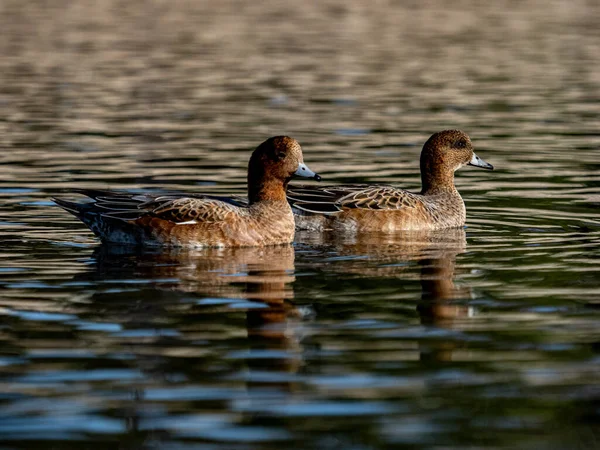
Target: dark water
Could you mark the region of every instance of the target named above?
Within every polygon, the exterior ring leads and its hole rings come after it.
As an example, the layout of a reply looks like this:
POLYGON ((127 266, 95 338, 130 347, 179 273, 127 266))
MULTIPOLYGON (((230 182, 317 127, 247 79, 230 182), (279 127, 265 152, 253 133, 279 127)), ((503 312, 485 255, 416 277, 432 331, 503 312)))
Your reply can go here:
POLYGON ((600 440, 600 38, 598 3, 581 1, 457 2, 450 10, 446 2, 280 2, 249 4, 231 1, 27 2, 6 0, 0 3, 0 315, 0 440, 2 448, 90 448, 225 449, 274 448, 362 449, 381 448, 598 448, 600 440), (391 183, 417 189, 419 148, 432 132, 459 127, 471 135, 478 154, 498 168, 492 173, 465 167, 456 176, 468 208, 468 228, 443 232, 356 236, 299 233, 293 248, 147 252, 101 247, 84 227, 47 200, 64 188, 179 189, 193 192, 243 193, 249 151, 271 134, 291 134, 304 145, 306 162, 330 183, 355 181, 391 183))

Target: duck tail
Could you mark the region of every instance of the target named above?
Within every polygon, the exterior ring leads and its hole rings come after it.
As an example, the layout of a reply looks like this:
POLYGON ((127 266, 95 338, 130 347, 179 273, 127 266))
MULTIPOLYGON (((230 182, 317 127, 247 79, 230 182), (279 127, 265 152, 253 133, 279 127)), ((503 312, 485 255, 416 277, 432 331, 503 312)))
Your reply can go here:
POLYGON ((65 210, 81 220, 85 214, 85 210, 87 209, 85 204, 78 203, 72 202, 57 198, 50 198, 53 202, 65 210))

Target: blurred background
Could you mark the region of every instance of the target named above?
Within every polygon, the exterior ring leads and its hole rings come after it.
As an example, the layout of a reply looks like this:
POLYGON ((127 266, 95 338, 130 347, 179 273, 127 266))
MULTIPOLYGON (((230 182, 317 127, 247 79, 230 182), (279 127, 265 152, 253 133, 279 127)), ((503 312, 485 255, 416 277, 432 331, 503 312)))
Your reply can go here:
POLYGON ((595 1, 306 1, 302 2, 58 0, 0 1, 0 372, 0 440, 3 448, 215 448, 232 449, 293 447, 328 449, 415 448, 597 448, 599 439, 600 307, 600 4, 595 1), (247 163, 251 150, 270 135, 289 134, 302 142, 306 163, 329 183, 373 181, 419 190, 418 160, 421 146, 433 132, 456 127, 469 133, 479 156, 496 166, 494 173, 467 167, 458 172, 456 184, 467 205, 467 230, 385 236, 336 236, 298 233, 294 248, 145 252, 101 247, 85 227, 48 200, 62 190, 81 187, 244 194, 247 163))

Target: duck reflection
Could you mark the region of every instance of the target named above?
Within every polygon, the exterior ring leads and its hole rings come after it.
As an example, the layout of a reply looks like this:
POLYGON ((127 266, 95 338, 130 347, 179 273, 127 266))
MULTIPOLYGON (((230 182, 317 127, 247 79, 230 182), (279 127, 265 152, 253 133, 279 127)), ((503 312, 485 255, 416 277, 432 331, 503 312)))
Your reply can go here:
MULTIPOLYGON (((150 281, 151 285, 148 290, 153 298, 136 293, 136 297, 142 299, 127 325, 138 329, 142 323, 155 323, 157 317, 170 321, 177 331, 190 330, 210 341, 217 329, 235 333, 232 328, 220 326, 230 320, 230 311, 244 311, 248 355, 247 367, 258 372, 271 371, 296 372, 302 364, 302 347, 299 339, 301 311, 292 304, 295 263, 294 247, 289 246, 279 247, 190 250, 174 250, 125 254, 120 248, 100 247, 95 256, 97 264, 94 276, 102 280, 150 281), (212 307, 218 309, 228 312, 214 321, 214 314, 209 320, 204 313, 212 307), (185 314, 172 314, 177 308, 185 314), (182 299, 181 294, 194 294, 182 299), (238 303, 222 304, 238 299, 238 303)), ((298 238, 312 249, 322 249, 336 256, 337 261, 334 265, 321 255, 299 256, 302 263, 306 257, 311 267, 322 272, 342 272, 372 279, 375 285, 378 278, 397 279, 400 283, 419 279, 422 295, 416 307, 422 325, 452 328, 471 316, 471 310, 464 300, 471 297, 470 288, 457 286, 454 281, 456 256, 466 250, 466 238, 464 229, 346 236, 319 234, 299 234, 298 238)), ((421 346, 421 359, 448 360, 452 355, 452 347, 442 343, 428 342, 421 346)), ((96 301, 114 301, 115 292, 93 294, 96 301)), ((261 378, 249 376, 248 383, 261 378)))
MULTIPOLYGON (((412 280, 420 282, 421 294, 417 307, 420 322, 425 326, 454 327, 457 322, 470 315, 463 299, 470 297, 469 289, 455 286, 455 258, 466 249, 466 239, 464 229, 429 232, 396 233, 392 235, 374 234, 359 236, 298 235, 309 250, 297 254, 292 246, 256 248, 150 251, 132 252, 110 247, 100 247, 96 252, 94 270, 85 275, 101 283, 109 282, 121 287, 134 286, 136 301, 133 305, 125 288, 121 294, 112 289, 99 290, 92 295, 93 303, 102 307, 104 318, 108 307, 116 305, 113 316, 119 316, 124 329, 169 329, 177 331, 177 335, 157 334, 149 341, 114 338, 118 344, 128 346, 135 355, 135 365, 154 380, 164 379, 167 383, 182 379, 191 384, 212 385, 223 379, 241 380, 249 390, 242 409, 251 412, 240 416, 251 422, 253 408, 263 408, 265 389, 281 400, 301 388, 299 378, 295 376, 303 367, 304 347, 309 344, 301 338, 303 313, 292 303, 296 265, 309 265, 312 272, 342 272, 368 278, 373 284, 383 277, 399 284, 412 280), (239 340, 240 312, 244 314, 245 337, 239 340), (317 253, 322 251, 335 257, 335 264, 317 253), (122 303, 114 299, 120 295, 124 295, 122 303)), ((417 338, 420 358, 423 363, 442 362, 452 359, 456 343, 417 338)), ((139 434, 139 417, 143 417, 141 411, 148 408, 144 393, 147 385, 146 380, 135 392, 135 399, 126 416, 131 436, 139 434)), ((222 408, 233 400, 228 398, 222 408)), ((197 407, 190 403, 187 408, 197 407)))
MULTIPOLYGON (((178 330, 197 330, 198 324, 205 323, 207 319, 200 317, 204 311, 220 308, 228 313, 235 311, 245 311, 245 321, 249 352, 248 365, 250 369, 295 371, 301 365, 299 340, 295 331, 302 314, 291 301, 294 297, 292 286, 294 279, 294 248, 290 246, 278 246, 259 248, 233 248, 193 250, 173 249, 163 249, 154 251, 124 250, 118 247, 102 246, 95 253, 96 269, 90 276, 100 280, 140 284, 149 283, 147 296, 136 292, 136 297, 143 300, 145 305, 125 305, 132 313, 126 327, 139 328, 144 321, 154 326, 170 317, 177 321, 172 325, 178 330), (192 317, 198 318, 195 325, 190 323, 192 317), (182 294, 194 294, 183 298, 182 294), (266 354, 266 359, 259 357, 266 354)), ((94 293, 93 298, 95 303, 111 303, 120 294, 110 291, 94 293)), ((220 324, 213 320, 208 326, 218 330, 220 324)), ((227 327, 227 332, 236 333, 227 327)), ((229 320, 225 316, 223 324, 229 320)))
MULTIPOLYGON (((455 236, 455 245, 445 245, 437 251, 434 255, 430 254, 419 260, 422 293, 420 302, 417 307, 422 324, 450 328, 456 326, 458 322, 471 317, 471 307, 458 302, 462 299, 471 298, 471 290, 467 287, 457 287, 454 282, 456 257, 460 253, 465 251, 466 243, 465 232, 461 229, 455 236)), ((457 346, 455 342, 443 341, 434 344, 424 345, 420 344, 420 359, 425 362, 443 362, 452 360, 457 346)))
MULTIPOLYGON (((129 347, 135 356, 135 367, 150 377, 132 391, 132 399, 123 410, 130 440, 144 439, 139 420, 153 407, 147 398, 147 388, 157 381, 160 386, 179 380, 192 385, 219 387, 219 379, 242 379, 249 391, 255 387, 285 393, 294 389, 293 375, 302 365, 302 345, 297 333, 302 315, 293 303, 294 251, 293 246, 192 250, 173 249, 157 251, 124 250, 117 247, 101 246, 95 252, 95 270, 79 277, 100 281, 104 280, 121 287, 134 284, 136 302, 129 301, 126 287, 121 294, 113 289, 99 290, 92 295, 92 301, 105 317, 109 307, 118 309, 107 315, 121 317, 120 322, 126 330, 152 329, 156 332, 149 338, 117 339, 118 345, 129 347), (245 314, 246 340, 239 340, 239 313, 245 314), (161 327, 177 331, 174 335, 160 333, 161 327), (247 370, 240 370, 240 362, 247 370)), ((233 398, 225 398, 224 410, 233 398)), ((195 408, 190 402, 186 408, 195 408)))
MULTIPOLYGON (((417 305, 421 325, 451 328, 472 315, 472 309, 463 301, 472 297, 469 287, 455 285, 455 265, 457 255, 466 252, 466 237, 465 230, 461 228, 435 231, 416 231, 388 234, 377 234, 346 236, 330 235, 304 235, 304 241, 310 245, 331 248, 340 256, 355 257, 336 264, 335 268, 328 269, 370 278, 396 278, 403 280, 419 279, 421 287, 421 298, 417 305)), ((421 345, 420 358, 424 360, 451 360, 453 345, 448 343, 429 344, 421 345)))

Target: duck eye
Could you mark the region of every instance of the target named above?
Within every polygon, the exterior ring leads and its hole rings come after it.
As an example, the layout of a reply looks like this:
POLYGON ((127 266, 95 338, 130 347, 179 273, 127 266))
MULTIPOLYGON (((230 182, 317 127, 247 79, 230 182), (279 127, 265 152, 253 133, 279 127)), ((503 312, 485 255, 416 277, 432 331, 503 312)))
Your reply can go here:
POLYGON ((286 152, 284 151, 276 151, 275 154, 275 159, 278 160, 283 160, 286 156, 286 152))
POLYGON ((465 148, 467 144, 466 141, 461 139, 462 140, 458 140, 455 144, 455 148, 461 148, 459 149, 465 148))

